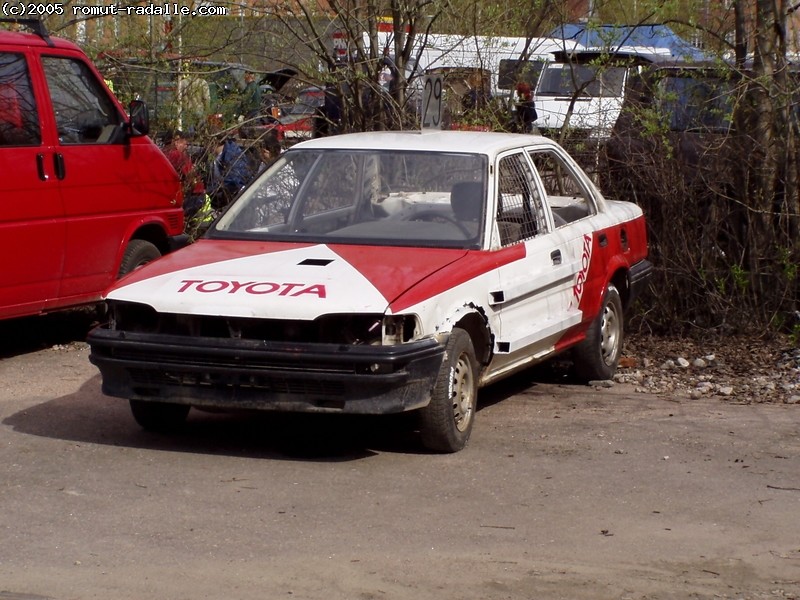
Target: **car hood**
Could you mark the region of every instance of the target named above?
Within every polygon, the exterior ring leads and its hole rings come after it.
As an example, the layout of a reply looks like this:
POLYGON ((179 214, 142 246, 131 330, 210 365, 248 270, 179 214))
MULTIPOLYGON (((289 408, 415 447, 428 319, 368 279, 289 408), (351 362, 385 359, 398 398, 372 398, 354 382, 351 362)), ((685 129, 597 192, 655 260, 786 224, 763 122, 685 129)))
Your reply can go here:
MULTIPOLYGON (((341 313, 385 313, 392 302, 442 269, 467 255, 467 250, 338 245, 201 240, 192 245, 138 269, 118 282, 107 294, 107 299, 143 303, 165 313, 296 319, 313 319, 322 314, 341 313)), ((418 289, 414 296, 424 295, 424 291, 418 289)))

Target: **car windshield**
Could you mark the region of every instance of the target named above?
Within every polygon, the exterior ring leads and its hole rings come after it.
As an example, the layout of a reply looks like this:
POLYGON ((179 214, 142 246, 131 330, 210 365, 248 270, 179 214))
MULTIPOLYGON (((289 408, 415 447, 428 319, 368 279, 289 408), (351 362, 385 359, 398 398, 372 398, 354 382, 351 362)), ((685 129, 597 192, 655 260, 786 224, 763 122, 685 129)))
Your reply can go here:
POLYGON ((546 66, 540 78, 539 86, 536 93, 540 96, 566 96, 570 97, 580 90, 580 95, 592 97, 613 97, 622 95, 625 73, 624 67, 599 67, 591 65, 572 65, 560 63, 553 63, 546 66))
POLYGON ((209 232, 209 237, 222 238, 456 248, 479 248, 485 215, 487 158, 477 154, 372 150, 298 149, 289 150, 243 193, 209 232))

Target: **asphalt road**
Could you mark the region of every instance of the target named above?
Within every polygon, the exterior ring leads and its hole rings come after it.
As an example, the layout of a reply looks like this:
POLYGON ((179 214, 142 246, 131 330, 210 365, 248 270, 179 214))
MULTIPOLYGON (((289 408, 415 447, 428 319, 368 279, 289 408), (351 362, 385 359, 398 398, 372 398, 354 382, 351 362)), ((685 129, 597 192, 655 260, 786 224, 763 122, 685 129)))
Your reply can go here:
POLYGON ((124 401, 102 396, 98 375, 81 340, 89 319, 75 316, 0 323, 0 600, 299 599, 400 599, 404 600, 800 598, 800 422, 797 405, 733 404, 717 397, 690 400, 640 394, 625 386, 599 390, 552 379, 550 370, 540 369, 484 390, 471 443, 460 453, 442 456, 423 453, 407 419, 212 414, 192 411, 184 430, 168 437, 144 432, 135 424, 124 401))

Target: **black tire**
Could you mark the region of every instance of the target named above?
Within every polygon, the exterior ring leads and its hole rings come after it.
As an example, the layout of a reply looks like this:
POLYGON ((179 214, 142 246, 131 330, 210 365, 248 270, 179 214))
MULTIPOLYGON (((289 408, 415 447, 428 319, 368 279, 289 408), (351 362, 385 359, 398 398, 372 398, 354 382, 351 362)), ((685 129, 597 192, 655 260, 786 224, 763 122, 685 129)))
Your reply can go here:
POLYGON ((136 400, 131 399, 130 402, 131 411, 136 422, 145 430, 165 433, 177 430, 185 421, 190 410, 190 406, 186 405, 136 400))
POLYGON ((456 328, 452 332, 446 346, 445 356, 433 390, 430 404, 420 411, 420 431, 422 442, 427 449, 437 452, 450 453, 461 450, 466 444, 470 436, 473 425, 477 404, 478 365, 470 336, 464 330, 456 328))
POLYGON ((579 379, 585 382, 596 380, 607 380, 612 378, 616 371, 623 348, 624 328, 624 318, 621 298, 617 289, 613 284, 609 284, 607 288, 599 314, 589 328, 586 335, 586 339, 573 349, 574 372, 579 379))
POLYGON ((142 266, 160 257, 161 253, 155 245, 145 240, 135 239, 130 241, 125 250, 118 273, 119 278, 142 266))

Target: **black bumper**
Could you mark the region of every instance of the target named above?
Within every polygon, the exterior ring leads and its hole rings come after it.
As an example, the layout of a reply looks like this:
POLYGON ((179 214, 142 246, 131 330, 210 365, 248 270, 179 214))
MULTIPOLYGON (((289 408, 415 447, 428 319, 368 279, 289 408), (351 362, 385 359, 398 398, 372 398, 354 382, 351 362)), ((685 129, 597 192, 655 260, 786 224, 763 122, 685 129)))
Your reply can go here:
POLYGON ((395 346, 355 346, 335 344, 307 344, 222 338, 194 337, 113 331, 99 327, 90 332, 87 340, 91 347, 90 361, 98 367, 102 376, 102 390, 107 395, 129 399, 166 402, 221 409, 250 409, 313 412, 340 412, 360 414, 382 414, 406 411, 426 406, 443 360, 444 346, 435 340, 426 340, 395 346))
POLYGON ((628 307, 632 306, 635 300, 640 294, 646 286, 649 279, 653 275, 654 268, 651 262, 647 260, 641 260, 630 267, 628 276, 630 292, 627 304, 628 307))

